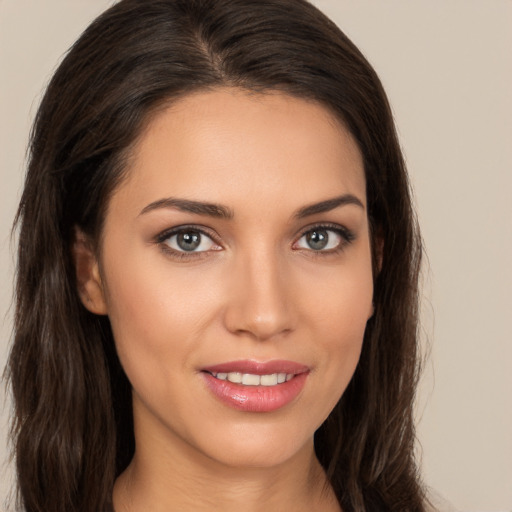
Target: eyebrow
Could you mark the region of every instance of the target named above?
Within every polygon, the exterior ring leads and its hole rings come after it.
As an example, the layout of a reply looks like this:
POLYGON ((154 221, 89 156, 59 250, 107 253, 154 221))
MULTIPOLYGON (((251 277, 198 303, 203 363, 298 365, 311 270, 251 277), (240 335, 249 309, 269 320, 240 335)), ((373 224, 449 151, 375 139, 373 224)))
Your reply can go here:
MULTIPOLYGON (((224 219, 232 219, 234 215, 233 211, 228 207, 218 204, 170 197, 157 200, 149 204, 143 208, 139 215, 142 215, 154 210, 168 208, 176 209, 184 212, 224 219)), ((347 194, 308 205, 299 209, 294 215, 295 218, 300 219, 320 213, 324 213, 345 205, 355 205, 364 209, 363 203, 355 196, 351 194, 347 194)))
POLYGON ((365 208, 361 200, 352 194, 346 194, 329 199, 300 208, 295 215, 296 219, 300 219, 317 214, 328 212, 339 207, 347 205, 355 205, 360 207, 364 210, 365 208))
POLYGON ((164 208, 171 208, 190 213, 218 218, 229 219, 233 218, 233 213, 231 209, 225 206, 213 203, 209 203, 185 199, 171 198, 164 198, 153 202, 144 207, 139 215, 142 215, 151 211, 164 208))

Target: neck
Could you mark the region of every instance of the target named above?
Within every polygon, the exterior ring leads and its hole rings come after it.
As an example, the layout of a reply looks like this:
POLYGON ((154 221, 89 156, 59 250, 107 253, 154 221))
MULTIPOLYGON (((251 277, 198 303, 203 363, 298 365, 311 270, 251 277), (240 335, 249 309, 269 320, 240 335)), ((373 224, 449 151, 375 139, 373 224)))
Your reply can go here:
POLYGON ((336 498, 314 453, 312 440, 289 460, 273 467, 244 467, 228 466, 196 453, 189 453, 194 450, 188 444, 177 449, 162 446, 160 450, 149 450, 147 444, 138 444, 134 458, 126 470, 116 482, 114 490, 114 504, 116 512, 140 512, 148 510, 155 512, 167 512, 183 510, 197 512, 219 510, 226 512, 261 512, 271 510, 293 510, 297 512, 316 510, 340 512, 336 498))

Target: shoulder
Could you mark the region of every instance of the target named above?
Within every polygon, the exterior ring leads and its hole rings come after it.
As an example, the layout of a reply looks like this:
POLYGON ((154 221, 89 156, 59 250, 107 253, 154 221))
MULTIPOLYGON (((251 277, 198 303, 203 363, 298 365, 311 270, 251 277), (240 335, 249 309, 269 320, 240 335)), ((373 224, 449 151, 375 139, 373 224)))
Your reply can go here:
POLYGON ((440 494, 436 491, 429 488, 426 494, 427 501, 425 510, 428 512, 457 512, 456 508, 449 502, 440 494))

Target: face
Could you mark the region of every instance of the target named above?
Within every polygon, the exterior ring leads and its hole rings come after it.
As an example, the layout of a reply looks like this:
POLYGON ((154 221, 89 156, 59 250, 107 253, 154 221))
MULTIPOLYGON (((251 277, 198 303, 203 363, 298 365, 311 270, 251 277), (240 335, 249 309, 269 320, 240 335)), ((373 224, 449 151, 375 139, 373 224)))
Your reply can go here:
POLYGON ((359 358, 366 323, 372 312, 372 267, 362 157, 350 133, 321 105, 277 93, 261 95, 230 89, 191 94, 156 115, 135 145, 127 177, 111 198, 105 222, 96 278, 100 293, 89 308, 109 315, 120 360, 133 388, 137 451, 152 447, 233 466, 267 466, 282 463, 312 444, 313 434, 330 413, 349 383, 359 358))

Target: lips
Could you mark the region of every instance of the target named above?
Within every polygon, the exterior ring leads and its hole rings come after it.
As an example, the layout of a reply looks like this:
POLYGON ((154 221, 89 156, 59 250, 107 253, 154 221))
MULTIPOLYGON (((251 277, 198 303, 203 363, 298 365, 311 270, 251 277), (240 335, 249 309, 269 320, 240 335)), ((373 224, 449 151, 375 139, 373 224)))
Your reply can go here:
POLYGON ((294 400, 303 388, 309 374, 309 367, 290 361, 278 360, 263 362, 246 360, 228 362, 204 368, 202 374, 208 388, 224 404, 236 409, 248 412, 270 412, 280 409, 294 400))

